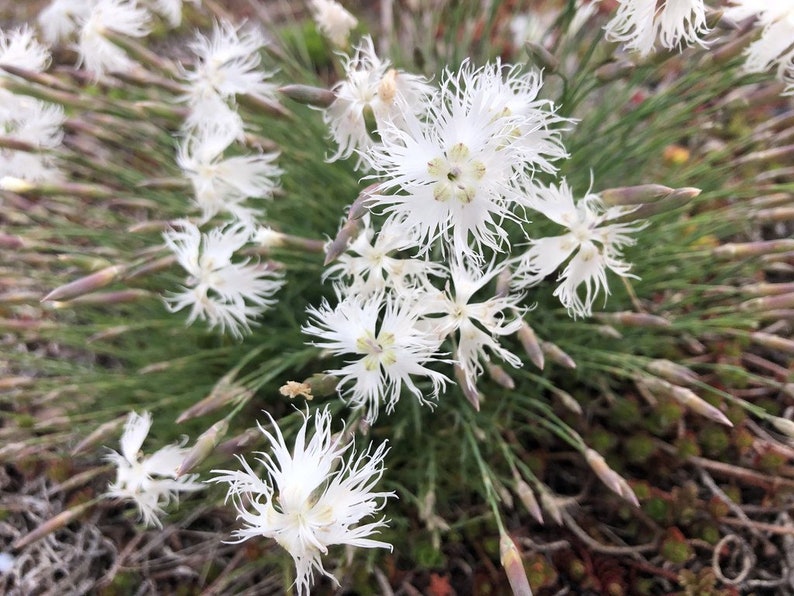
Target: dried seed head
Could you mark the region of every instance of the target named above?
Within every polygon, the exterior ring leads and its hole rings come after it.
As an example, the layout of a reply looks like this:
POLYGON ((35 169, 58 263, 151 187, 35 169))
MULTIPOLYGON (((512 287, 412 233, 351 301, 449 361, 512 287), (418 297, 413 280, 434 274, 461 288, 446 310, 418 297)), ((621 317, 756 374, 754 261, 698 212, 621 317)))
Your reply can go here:
POLYGON ((291 399, 298 397, 303 397, 307 400, 312 400, 313 398, 311 386, 305 382, 287 381, 287 383, 280 387, 279 392, 282 395, 291 399))

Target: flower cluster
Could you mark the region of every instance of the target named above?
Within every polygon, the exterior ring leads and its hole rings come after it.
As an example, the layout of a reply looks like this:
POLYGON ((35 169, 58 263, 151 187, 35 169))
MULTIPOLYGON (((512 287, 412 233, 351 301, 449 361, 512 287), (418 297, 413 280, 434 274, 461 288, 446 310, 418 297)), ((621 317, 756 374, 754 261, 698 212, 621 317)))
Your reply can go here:
MULTIPOLYGON (((499 341, 522 329, 528 292, 542 280, 564 266, 555 294, 574 316, 588 316, 598 293, 608 294, 606 271, 629 276, 630 265, 622 259, 622 248, 634 243, 630 235, 643 226, 609 222, 632 211, 621 207, 605 209, 593 193, 576 203, 567 184, 546 187, 537 182, 537 173, 555 175, 557 162, 567 156, 560 135, 572 122, 557 115, 553 103, 541 98, 541 73, 495 63, 478 68, 466 61, 457 71, 447 70, 431 92, 423 81, 420 93, 396 92, 389 111, 384 110, 374 84, 384 76, 367 38, 348 64, 347 79, 336 86, 337 91, 359 89, 364 76, 376 72, 367 102, 356 104, 340 95, 324 114, 333 138, 340 144, 336 158, 357 154, 367 167, 373 185, 363 194, 368 213, 359 220, 360 231, 325 275, 334 281, 339 303, 310 309, 304 332, 314 338, 314 344, 346 358, 346 366, 327 371, 340 377, 339 390, 352 406, 366 408, 368 421, 376 420, 381 402, 391 412, 404 386, 422 403, 433 403, 449 381, 437 366, 454 363, 465 395, 476 396, 478 379, 494 357, 518 368, 522 361, 499 341), (530 218, 536 212, 569 229, 559 237, 535 237, 530 218), (363 121, 367 108, 375 115, 377 139, 370 137, 363 121), (528 249, 519 252, 513 244, 515 234, 528 249), (501 278, 513 279, 498 290, 493 285, 501 278), (371 65, 351 69, 350 63, 371 65)), ((349 234, 350 218, 341 234, 349 234)), ((418 79, 405 80, 419 86, 418 79)))
POLYGON ((201 211, 200 224, 206 224, 218 216, 231 216, 231 224, 216 226, 203 235, 192 223, 178 222, 183 231, 166 233, 166 242, 190 276, 185 290, 166 299, 169 308, 176 311, 189 306, 188 324, 199 318, 240 338, 244 332, 249 332, 252 321, 274 302, 271 298, 283 282, 274 270, 266 266, 232 263, 231 257, 251 240, 263 211, 245 204, 251 199, 270 199, 278 186, 281 170, 275 163, 279 155, 276 151, 246 153, 241 141, 245 139, 245 124, 236 104, 237 97, 245 96, 262 101, 275 101, 273 84, 268 81, 273 73, 261 69, 260 49, 265 45, 265 37, 258 28, 237 26, 227 21, 217 21, 209 36, 198 32, 188 48, 196 55, 191 66, 180 65, 182 100, 189 106, 177 150, 176 163, 193 188, 193 204, 201 211))
POLYGON ((140 415, 132 411, 128 416, 120 443, 120 453, 114 451, 106 458, 116 466, 116 480, 111 483, 105 497, 132 500, 136 505, 145 524, 161 527, 159 517, 165 505, 178 498, 179 492, 193 492, 205 488, 204 484, 196 481, 197 475, 176 477, 177 468, 184 458, 188 450, 175 445, 165 446, 149 456, 142 456, 140 450, 149 432, 152 422, 151 415, 147 412, 140 415))
MULTIPOLYGON (((53 0, 38 14, 38 23, 45 41, 52 45, 77 38, 78 49, 85 64, 97 77, 107 70, 123 70, 133 63, 105 38, 105 32, 110 29, 131 37, 141 37, 147 34, 149 26, 157 14, 164 19, 170 27, 178 27, 182 20, 183 0, 85 0, 53 0)), ((201 0, 190 0, 195 4, 201 0)))
MULTIPOLYGON (((60 105, 48 103, 26 96, 14 94, 0 87, 0 129, 4 136, 29 147, 28 151, 5 149, 0 150, 0 177, 8 176, 34 181, 54 180, 61 177, 53 156, 48 152, 59 147, 63 138, 62 125, 65 119, 64 110, 60 105)), ((32 29, 26 26, 9 32, 0 31, 0 65, 6 65, 34 72, 43 72, 49 64, 50 54, 46 47, 36 40, 32 29)), ((0 71, 0 80, 13 77, 4 71, 0 71)))
POLYGON ((373 490, 383 473, 387 446, 385 442, 373 451, 371 445, 362 453, 356 454, 353 441, 345 442, 338 436, 331 436, 331 414, 327 407, 314 413, 314 433, 307 437, 311 416, 305 415, 303 424, 296 435, 294 447, 291 451, 279 427, 271 417, 274 433, 259 427, 270 447, 272 453, 259 453, 266 475, 262 480, 242 456, 238 458, 244 470, 214 470, 218 475, 211 482, 229 484, 227 498, 232 500, 244 527, 233 532, 240 542, 259 536, 272 538, 293 556, 297 571, 296 583, 298 594, 309 594, 315 570, 335 580, 323 565, 322 558, 333 545, 347 545, 365 548, 392 548, 388 543, 369 537, 387 525, 385 518, 363 523, 381 510, 394 493, 373 490))

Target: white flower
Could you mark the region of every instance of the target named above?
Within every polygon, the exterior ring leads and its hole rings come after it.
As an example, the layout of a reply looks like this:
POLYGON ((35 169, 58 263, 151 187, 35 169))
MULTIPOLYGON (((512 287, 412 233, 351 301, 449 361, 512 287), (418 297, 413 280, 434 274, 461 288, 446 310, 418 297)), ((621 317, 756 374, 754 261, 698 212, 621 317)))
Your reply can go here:
POLYGON ((70 37, 78 29, 78 24, 87 18, 92 8, 92 2, 85 0, 54 0, 39 13, 37 20, 44 40, 49 44, 54 45, 70 37))
POLYGON ((84 19, 80 30, 77 48, 81 65, 98 77, 106 72, 129 70, 134 63, 123 50, 103 36, 110 29, 129 37, 145 37, 149 31, 150 14, 133 0, 99 0, 84 19))
POLYGON ((6 137, 29 144, 42 150, 42 153, 0 149, 0 176, 11 176, 33 181, 54 181, 61 178, 54 156, 46 151, 59 147, 63 137, 62 125, 66 117, 62 106, 43 102, 27 97, 20 97, 9 94, 0 94, 2 101, 0 108, 0 129, 6 137))
POLYGON ((733 6, 726 8, 725 15, 731 19, 740 20, 753 16, 757 17, 759 26, 763 27, 760 38, 752 43, 746 50, 745 71, 752 73, 764 72, 776 65, 778 78, 787 83, 786 94, 794 93, 794 34, 794 0, 779 0, 762 4, 756 1, 740 0, 731 0, 733 6))
POLYGON ((333 0, 311 0, 311 6, 315 22, 320 32, 338 47, 343 48, 347 46, 350 31, 358 25, 358 20, 340 4, 333 0))
POLYGON ((420 301, 421 308, 433 323, 436 331, 442 338, 456 333, 456 361, 463 372, 469 390, 476 393, 476 381, 483 371, 482 363, 491 360, 486 349, 515 367, 521 367, 521 359, 500 345, 496 336, 512 335, 520 329, 522 323, 520 302, 523 294, 509 294, 505 296, 494 296, 476 301, 475 296, 490 282, 505 269, 506 264, 493 262, 484 270, 452 260, 449 270, 452 288, 447 284, 446 290, 420 301))
POLYGON ((559 187, 537 188, 536 195, 528 201, 529 206, 569 231, 561 235, 530 240, 531 246, 522 256, 514 274, 514 279, 522 289, 536 284, 555 271, 565 260, 574 255, 557 278, 560 283, 554 293, 565 307, 575 316, 589 316, 598 293, 603 288, 605 295, 610 294, 605 273, 608 268, 622 277, 636 277, 629 274, 630 264, 622 260, 621 248, 635 244, 635 240, 627 235, 645 228, 646 224, 606 223, 633 210, 622 207, 613 207, 605 209, 599 196, 589 193, 575 204, 572 192, 563 179, 559 187), (581 284, 585 287, 584 296, 580 295, 578 289, 581 284))
POLYGON ((310 307, 307 312, 314 319, 303 327, 303 332, 315 338, 314 345, 327 349, 338 355, 348 355, 347 364, 340 369, 327 372, 341 376, 339 387, 354 407, 367 407, 367 420, 373 421, 377 418, 381 399, 386 402, 387 411, 391 412, 399 399, 403 384, 423 404, 436 399, 448 378, 426 366, 436 359, 441 340, 423 326, 415 304, 389 295, 376 294, 365 298, 353 295, 347 297, 332 309, 325 300, 319 309, 310 307), (413 380, 413 376, 428 377, 432 383, 432 393, 426 397, 413 380))
POLYGON ((215 125, 200 128, 188 133, 178 150, 177 163, 191 182, 194 190, 194 201, 202 211, 202 222, 206 222, 220 212, 228 212, 246 225, 253 226, 254 218, 262 213, 241 204, 248 198, 270 198, 277 185, 277 179, 282 171, 272 163, 278 158, 278 153, 262 153, 224 157, 224 153, 234 141, 234 130, 215 125))
POLYGON ((456 73, 446 72, 441 82, 441 88, 429 106, 425 121, 408 114, 402 129, 388 124, 381 145, 373 147, 366 155, 375 173, 372 177, 382 180, 379 191, 393 190, 392 194, 375 194, 369 204, 371 210, 387 214, 390 222, 399 224, 406 231, 415 231, 420 251, 425 252, 440 238, 444 253, 464 256, 470 260, 480 260, 483 246, 501 252, 507 242, 507 232, 501 227, 504 219, 522 220, 511 211, 517 199, 519 183, 527 176, 520 143, 513 142, 515 129, 520 129, 522 118, 519 114, 495 114, 488 96, 475 85, 479 75, 467 63, 456 73))
POLYGON ((232 256, 250 239, 250 232, 239 224, 213 229, 207 234, 202 234, 194 224, 184 220, 176 223, 180 230, 173 229, 164 234, 165 243, 175 253, 179 263, 189 275, 183 291, 166 297, 166 303, 171 312, 190 307, 187 325, 199 318, 207 321, 211 328, 219 325, 222 331, 228 330, 236 337, 241 338, 244 331, 249 333, 252 319, 259 315, 275 302, 272 297, 283 283, 277 273, 260 264, 232 263, 232 256))
MULTIPOLYGON (((405 73, 392 68, 388 62, 380 60, 375 53, 372 39, 366 35, 355 49, 353 57, 346 59, 344 65, 346 78, 335 85, 333 89, 337 99, 324 111, 324 120, 338 146, 337 152, 327 159, 331 161, 348 158, 357 150, 361 156, 375 144, 367 129, 366 114, 371 114, 380 133, 386 121, 401 127, 406 114, 418 114, 426 109, 426 99, 433 90, 422 77, 405 73)), ((359 157, 356 167, 360 167, 364 159, 359 157)))
POLYGON ((315 570, 336 581, 323 565, 322 558, 332 545, 347 545, 365 548, 392 548, 388 543, 369 538, 388 524, 384 518, 366 523, 361 523, 383 509, 388 498, 396 496, 393 492, 377 492, 373 489, 382 476, 387 448, 384 442, 373 453, 371 443, 363 453, 356 455, 353 441, 343 444, 331 435, 331 415, 327 407, 314 413, 314 433, 308 438, 309 415, 305 415, 305 420, 296 437, 294 447, 290 450, 279 427, 272 419, 274 434, 259 426, 273 453, 259 453, 267 478, 261 479, 243 457, 239 458, 244 470, 213 470, 219 475, 210 481, 229 484, 227 497, 232 499, 243 527, 233 532, 240 542, 259 536, 272 538, 293 556, 296 567, 296 583, 298 595, 309 595, 315 570))
MULTIPOLYGON (((27 26, 22 27, 8 32, 0 30, 0 63, 36 72, 42 72, 47 68, 50 62, 50 54, 48 48, 37 41, 31 28, 27 26)), ((0 76, 8 76, 7 72, 1 71, 0 76)))
MULTIPOLYGON (((60 146, 63 136, 62 125, 65 119, 63 108, 59 105, 49 104, 27 96, 14 94, 0 87, 0 134, 5 137, 31 145, 43 151, 39 152, 18 151, 6 148, 0 149, 0 176, 8 176, 36 181, 55 180, 60 177, 54 158, 48 151, 60 146)), ((24 26, 9 32, 0 30, 0 63, 36 72, 43 72, 49 64, 50 56, 48 49, 37 41, 30 27, 24 26)), ((0 79, 13 78, 9 73, 0 70, 0 79)))
POLYGON ((203 483, 195 482, 197 475, 183 476, 176 479, 176 469, 189 451, 174 445, 166 446, 146 458, 139 452, 151 426, 152 419, 148 411, 140 415, 132 411, 128 416, 120 443, 121 453, 113 452, 106 458, 117 466, 116 481, 110 484, 105 497, 127 499, 135 502, 146 525, 162 526, 158 517, 163 511, 163 506, 167 505, 172 499, 177 500, 179 492, 200 490, 204 488, 203 483))
POLYGON ((348 284, 340 287, 346 295, 356 295, 364 297, 389 289, 404 297, 430 286, 428 275, 440 275, 443 270, 441 266, 425 259, 402 257, 398 253, 414 246, 415 241, 401 229, 397 229, 392 225, 383 225, 376 234, 368 214, 362 218, 363 229, 342 255, 323 273, 323 279, 349 280, 348 284))
POLYGON ((275 101, 275 85, 266 81, 274 74, 260 69, 261 57, 259 52, 266 42, 260 30, 252 27, 240 28, 226 21, 216 22, 210 37, 198 33, 189 46, 198 59, 193 70, 185 70, 182 74, 186 91, 182 99, 187 101, 192 113, 188 121, 189 127, 200 127, 217 122, 219 117, 228 125, 236 121, 240 124, 236 136, 242 136, 242 122, 229 104, 239 95, 249 95, 275 101))
POLYGON ((696 43, 704 45, 702 38, 708 31, 703 0, 662 0, 661 4, 655 0, 618 0, 619 6, 616 14, 606 26, 606 36, 610 41, 621 42, 629 49, 638 51, 642 55, 646 55, 653 51, 658 36, 664 48, 673 49, 680 45, 690 45, 696 43))

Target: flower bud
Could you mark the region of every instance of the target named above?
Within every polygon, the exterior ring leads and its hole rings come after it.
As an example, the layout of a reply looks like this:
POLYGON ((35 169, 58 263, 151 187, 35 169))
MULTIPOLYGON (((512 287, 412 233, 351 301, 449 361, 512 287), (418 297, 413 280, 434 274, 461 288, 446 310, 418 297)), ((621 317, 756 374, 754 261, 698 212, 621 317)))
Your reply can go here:
POLYGON ((609 82, 626 77, 633 72, 636 67, 635 63, 625 60, 619 60, 605 64, 595 70, 595 75, 597 80, 603 83, 609 82))
POLYGON ((83 295, 108 285, 119 279, 126 270, 126 266, 120 265, 114 265, 59 287, 53 290, 42 299, 42 302, 68 299, 83 295))
POLYGON ((503 531, 500 536, 500 560, 503 567, 504 568, 514 596, 532 596, 532 593, 521 555, 512 538, 503 531))
POLYGON ((655 184, 646 184, 637 186, 613 188, 600 191, 599 195, 606 206, 620 206, 637 205, 655 201, 661 198, 669 196, 675 190, 666 186, 655 184))
POLYGON ((559 60, 547 49, 543 46, 534 42, 528 41, 524 43, 524 48, 528 56, 540 67, 544 70, 552 73, 558 70, 559 66, 559 60))
POLYGON ((539 341, 534 331, 526 322, 523 322, 517 333, 517 336, 529 358, 537 368, 543 370, 545 362, 544 354, 539 341))
POLYGON ((671 211, 685 205, 700 194, 702 190, 692 187, 686 187, 673 190, 670 194, 656 201, 643 204, 634 209, 622 216, 615 218, 613 221, 620 223, 646 219, 654 215, 671 211))
POLYGON ((313 375, 304 381, 304 384, 308 385, 310 394, 316 397, 326 397, 336 393, 338 387, 339 381, 338 377, 328 374, 318 373, 313 375))
POLYGON ((233 380, 238 371, 235 369, 226 374, 220 379, 216 383, 208 395, 182 412, 176 419, 176 423, 182 423, 186 421, 215 411, 222 407, 250 399, 253 395, 253 391, 233 380))
POLYGON ((671 325, 670 321, 660 316, 629 311, 621 311, 623 312, 603 313, 597 313, 593 316, 599 320, 610 324, 634 327, 665 328, 671 325))
POLYGON ((334 239, 326 245, 325 250, 326 254, 324 264, 326 266, 335 260, 347 250, 348 245, 358 231, 359 227, 359 220, 348 220, 342 226, 334 239))
POLYGON ((488 361, 486 364, 486 369, 491 379, 499 385, 507 389, 511 390, 515 388, 515 382, 500 365, 488 361))
POLYGON ((223 438, 228 430, 229 425, 227 419, 222 419, 214 424, 197 438, 195 444, 188 452, 177 468, 175 476, 177 478, 191 471, 213 453, 221 438, 223 438))
POLYGON ((81 441, 72 449, 71 454, 73 456, 80 454, 86 451, 90 448, 100 443, 104 443, 106 439, 117 431, 126 419, 126 415, 105 423, 101 425, 93 431, 81 441))
POLYGON ((565 408, 576 414, 580 415, 584 414, 582 408, 578 401, 565 391, 556 387, 551 387, 550 390, 560 401, 565 408))
POLYGON ((250 428, 241 434, 231 438, 218 445, 215 451, 222 455, 227 456, 238 454, 249 449, 253 445, 262 438, 262 432, 257 428, 250 428))
POLYGON ((295 84, 280 87, 278 90, 281 94, 299 103, 322 108, 327 108, 333 103, 336 98, 335 93, 327 89, 305 85, 295 84))
POLYGON ((564 367, 573 369, 577 367, 576 362, 565 352, 555 344, 551 342, 541 341, 540 345, 544 355, 557 364, 564 367))
POLYGON ((529 484, 514 471, 515 491, 522 503, 533 518, 542 524, 544 523, 541 508, 529 484))
POLYGON ((794 250, 794 239, 779 239, 775 240, 741 243, 729 243, 719 246, 711 252, 716 258, 733 259, 764 255, 776 252, 782 252, 794 250))
POLYGON ((646 367, 648 371, 660 376, 673 383, 677 383, 681 385, 690 385, 698 380, 698 376, 690 369, 685 366, 678 364, 666 359, 657 359, 650 362, 646 367))
POLYGON ((790 293, 771 296, 767 296, 756 298, 742 302, 739 306, 740 309, 746 311, 762 311, 776 309, 783 309, 794 308, 794 292, 790 293))
POLYGON ((110 305, 134 302, 147 298, 157 296, 149 291, 141 289, 127 289, 118 291, 104 292, 97 292, 76 297, 66 301, 50 301, 50 305, 56 309, 63 308, 67 308, 74 305, 110 305))
POLYGON ((631 488, 625 479, 612 469, 608 465, 603 457, 595 450, 588 448, 585 452, 585 458, 590 467, 608 488, 629 502, 639 507, 639 501, 631 488))
POLYGON ((558 525, 562 526, 563 524, 562 510, 556 496, 552 494, 549 490, 544 487, 540 489, 540 502, 543 508, 558 525))
POLYGON ((458 364, 454 364, 453 369, 455 378, 461 390, 466 398, 476 411, 480 411, 480 402, 485 396, 477 390, 476 386, 471 386, 469 383, 463 370, 458 364))
POLYGON ((698 396, 691 390, 687 388, 672 384, 664 380, 654 377, 644 376, 637 380, 638 386, 644 386, 651 392, 671 398, 677 401, 694 412, 726 426, 732 427, 733 423, 728 419, 722 411, 707 402, 698 396))
POLYGON ((56 515, 52 518, 40 525, 32 531, 16 540, 11 547, 16 550, 20 550, 48 535, 68 525, 80 517, 89 509, 95 505, 96 499, 73 507, 56 515))
POLYGON ((752 341, 757 344, 774 350, 778 350, 790 354, 794 354, 794 340, 787 339, 770 333, 760 332, 752 332, 749 336, 752 341))
POLYGON ((769 420, 776 429, 781 432, 794 439, 794 421, 789 419, 775 416, 770 416, 769 420))

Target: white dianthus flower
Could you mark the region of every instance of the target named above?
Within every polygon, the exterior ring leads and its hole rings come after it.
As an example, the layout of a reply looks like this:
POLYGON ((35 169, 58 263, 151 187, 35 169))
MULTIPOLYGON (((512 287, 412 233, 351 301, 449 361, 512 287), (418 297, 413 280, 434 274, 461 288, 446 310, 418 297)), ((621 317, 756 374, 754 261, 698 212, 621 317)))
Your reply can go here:
POLYGON ((599 195, 589 193, 575 204, 571 190, 563 179, 559 187, 539 188, 527 204, 554 222, 569 229, 562 235, 531 240, 529 249, 522 255, 514 275, 518 287, 522 289, 535 285, 558 269, 567 259, 571 258, 556 280, 561 283, 553 293, 574 316, 590 316, 594 301, 602 288, 607 296, 609 291, 606 275, 607 268, 622 277, 636 277, 629 273, 631 265, 622 260, 621 248, 635 244, 635 240, 628 235, 644 228, 647 224, 606 223, 633 211, 624 207, 604 208, 599 195), (584 284, 584 296, 580 295, 578 288, 584 284))
POLYGON ((189 275, 182 292, 172 294, 166 297, 166 304, 172 312, 189 307, 188 325, 198 318, 208 322, 211 328, 219 326, 223 332, 228 329, 234 336, 241 338, 244 332, 249 332, 253 318, 259 315, 276 301, 271 298, 283 283, 278 274, 264 265, 232 262, 233 254, 250 240, 250 231, 240 224, 213 229, 207 234, 202 234, 194 224, 184 220, 176 223, 180 230, 172 229, 164 234, 165 243, 175 254, 179 263, 189 275))
POLYGON ((194 201, 202 211, 202 221, 206 222, 220 212, 228 212, 246 225, 253 226, 255 217, 261 214, 258 210, 246 207, 242 203, 248 198, 270 198, 277 185, 277 180, 282 171, 272 163, 278 158, 278 153, 262 153, 224 157, 224 153, 234 141, 234 130, 213 125, 200 128, 188 134, 179 147, 177 163, 191 182, 194 190, 194 201))
MULTIPOLYGON (((366 35, 355 49, 353 57, 346 59, 344 65, 346 78, 334 85, 335 100, 324 112, 324 120, 339 148, 328 160, 332 161, 349 158, 357 150, 361 156, 376 144, 367 128, 367 113, 371 114, 380 133, 387 122, 401 127, 407 114, 418 114, 426 110, 426 101, 432 90, 422 77, 410 74, 391 68, 389 62, 380 60, 375 53, 372 39, 366 35)), ((361 167, 364 157, 359 157, 356 168, 361 167)))
POLYGON ((436 399, 447 381, 445 376, 427 367, 432 361, 439 361, 437 353, 442 340, 426 329, 413 302, 382 294, 375 294, 365 298, 353 295, 347 297, 334 308, 324 301, 319 309, 311 307, 307 310, 313 320, 303 327, 303 332, 314 338, 314 345, 331 351, 337 355, 347 355, 346 366, 328 373, 341 376, 340 389, 354 407, 366 407, 368 421, 377 419, 381 400, 385 401, 387 410, 392 411, 399 399, 403 384, 423 404, 436 399), (432 383, 432 393, 426 396, 411 377, 415 376, 427 377, 432 383))
POLYGON ((429 275, 441 275, 443 267, 428 260, 401 256, 400 252, 415 246, 415 241, 401 229, 397 229, 392 225, 384 225, 376 232, 367 213, 362 219, 363 228, 344 253, 324 272, 323 278, 349 282, 341 287, 345 295, 353 294, 363 297, 390 289, 402 296, 407 296, 421 289, 430 287, 429 275))
POLYGON ((636 0, 618 0, 619 6, 616 14, 606 26, 606 36, 608 40, 624 43, 628 49, 637 51, 642 55, 646 55, 653 51, 658 37, 662 46, 668 49, 674 49, 680 45, 703 44, 702 38, 709 30, 706 23, 705 8, 703 0, 636 0))
POLYGON ((333 545, 347 545, 365 548, 391 548, 390 544, 369 537, 388 524, 384 518, 366 523, 361 523, 382 510, 388 498, 396 497, 394 493, 373 490, 383 473, 387 448, 385 442, 372 452, 371 443, 363 453, 356 454, 353 441, 344 444, 331 435, 331 415, 327 407, 314 413, 314 433, 307 437, 310 418, 307 414, 296 437, 293 450, 289 448, 279 427, 271 417, 274 433, 259 427, 268 441, 271 453, 257 453, 262 457, 257 459, 265 468, 266 479, 260 478, 243 457, 239 457, 243 470, 213 470, 218 476, 210 481, 229 484, 227 499, 231 498, 244 527, 233 532, 240 542, 259 536, 272 538, 293 556, 296 567, 296 592, 302 596, 309 594, 313 581, 313 572, 317 571, 336 581, 323 565, 322 557, 333 545))
POLYGON ((423 312, 433 324, 440 337, 454 336, 457 344, 454 358, 462 371, 469 390, 476 393, 476 381, 483 371, 482 363, 490 360, 489 351, 515 367, 521 367, 521 359, 499 344, 498 337, 515 334, 522 325, 522 309, 519 304, 523 298, 523 293, 475 299, 476 295, 506 268, 506 263, 497 264, 493 262, 483 270, 478 267, 464 264, 453 260, 448 270, 451 282, 443 292, 438 292, 420 301, 423 312))
MULTIPOLYGON (((22 27, 8 32, 0 30, 0 64, 6 64, 34 72, 43 72, 48 66, 50 62, 50 53, 48 48, 36 40, 33 30, 27 26, 22 27)), ((9 76, 4 72, 0 72, 0 76, 9 76)))
POLYGON ((358 20, 339 3, 334 0, 311 0, 311 6, 315 22, 320 32, 326 37, 336 46, 342 48, 347 46, 350 31, 358 25, 358 20))
POLYGON ((179 492, 191 492, 206 488, 203 484, 195 481, 199 475, 192 475, 176 478, 177 468, 189 451, 176 445, 166 446, 149 456, 144 456, 139 452, 153 422, 149 412, 140 415, 132 411, 128 416, 120 443, 121 453, 113 452, 108 455, 107 459, 117 466, 115 481, 110 484, 106 497, 130 500, 136 504, 143 520, 146 525, 162 526, 158 516, 163 512, 162 507, 178 497, 179 492))
POLYGON ((0 107, 0 130, 4 136, 40 148, 42 152, 17 151, 10 149, 0 149, 0 176, 11 176, 33 181, 53 181, 61 178, 54 156, 46 152, 60 146, 63 136, 62 125, 66 117, 62 106, 39 101, 32 98, 1 94, 3 103, 0 107))
POLYGON ((778 78, 787 83, 786 94, 794 94, 794 0, 779 0, 762 4, 756 1, 740 0, 731 0, 732 6, 726 9, 725 16, 739 21, 752 16, 757 18, 758 24, 762 29, 760 37, 749 46, 745 52, 746 58, 744 67, 747 72, 753 73, 764 72, 776 65, 778 78))
POLYGON ((380 145, 373 147, 366 156, 375 174, 370 177, 380 179, 379 194, 373 195, 369 205, 372 211, 386 213, 389 222, 399 225, 407 232, 415 233, 420 251, 427 252, 438 239, 445 253, 480 261, 483 247, 502 252, 509 238, 502 225, 504 219, 524 220, 512 210, 519 196, 521 183, 528 177, 525 149, 515 139, 515 131, 520 130, 526 118, 520 114, 496 114, 493 109, 495 98, 478 88, 480 73, 465 63, 457 73, 446 72, 441 82, 441 88, 431 102, 424 120, 408 114, 402 128, 393 125, 387 126, 380 145))
MULTIPOLYGON (((28 96, 16 95, 4 89, 0 89, 0 135, 29 145, 43 151, 39 152, 18 151, 6 148, 0 149, 0 176, 9 176, 34 181, 57 180, 60 176, 53 156, 47 152, 60 146, 63 136, 62 125, 65 119, 63 106, 43 102, 28 96)), ((50 56, 48 49, 37 41, 30 27, 24 26, 10 32, 0 31, 0 63, 36 72, 41 72, 49 66, 50 56)), ((0 70, 0 79, 13 78, 9 73, 0 70)))
POLYGON ((44 40, 49 44, 54 45, 71 37, 77 30, 80 22, 87 18, 92 8, 93 3, 86 0, 54 0, 38 14, 37 20, 44 40))
POLYGON ((135 64, 124 51, 105 37, 105 33, 110 29, 129 37, 145 37, 149 32, 150 14, 133 0, 99 0, 82 21, 77 46, 80 64, 97 77, 107 72, 128 70, 135 64))
POLYGON ((227 125, 236 124, 236 136, 243 136, 242 122, 232 106, 237 95, 250 95, 275 102, 275 85, 267 81, 274 73, 260 69, 261 61, 260 50, 267 43, 261 31, 253 27, 241 28, 225 21, 216 22, 210 37, 198 33, 189 46, 198 59, 193 69, 182 71, 185 93, 182 98, 188 103, 191 113, 187 123, 189 127, 198 128, 216 123, 221 119, 227 125))

